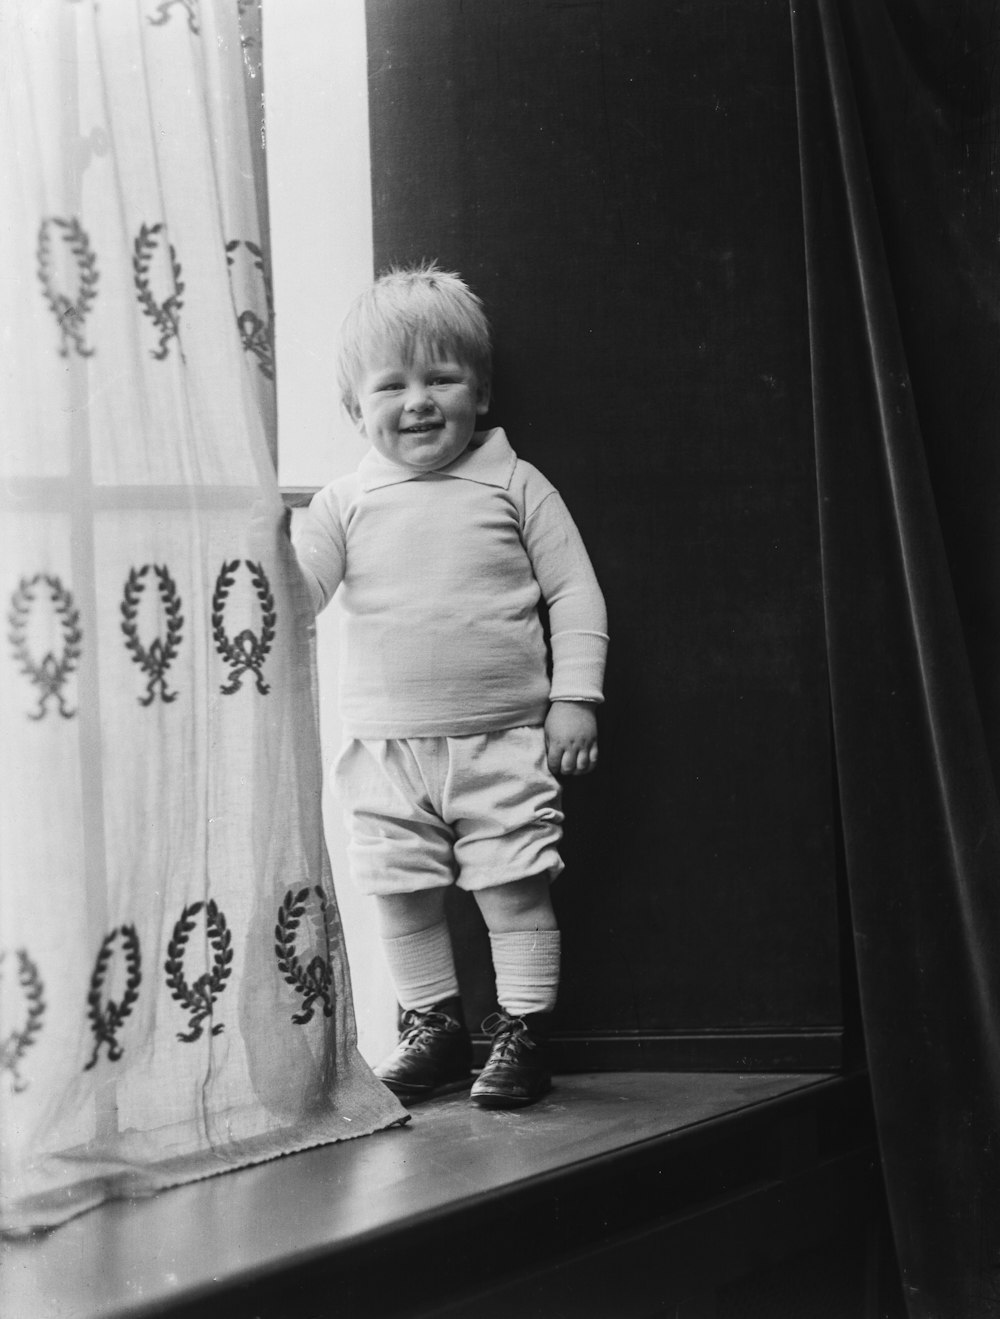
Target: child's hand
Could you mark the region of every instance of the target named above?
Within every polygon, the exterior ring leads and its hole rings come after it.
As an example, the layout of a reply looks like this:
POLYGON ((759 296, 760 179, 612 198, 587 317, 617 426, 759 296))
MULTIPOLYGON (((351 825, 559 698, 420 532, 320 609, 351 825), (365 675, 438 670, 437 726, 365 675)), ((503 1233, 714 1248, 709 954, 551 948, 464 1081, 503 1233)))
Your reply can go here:
POLYGON ((585 702, 555 701, 551 706, 544 725, 548 764, 552 774, 579 775, 590 773, 596 766, 598 756, 596 715, 593 705, 585 702))
POLYGON ((260 497, 253 504, 250 511, 250 522, 248 528, 248 541, 252 552, 261 556, 274 548, 275 544, 280 543, 281 538, 290 538, 291 510, 285 508, 280 516, 272 505, 260 497))

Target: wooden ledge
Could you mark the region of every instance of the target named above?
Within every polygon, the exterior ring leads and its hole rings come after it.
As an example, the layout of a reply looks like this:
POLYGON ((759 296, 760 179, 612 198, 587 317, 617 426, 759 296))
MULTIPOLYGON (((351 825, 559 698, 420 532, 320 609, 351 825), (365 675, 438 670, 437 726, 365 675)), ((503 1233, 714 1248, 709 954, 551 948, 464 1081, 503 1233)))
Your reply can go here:
MULTIPOLYGON (((5 1245, 0 1310, 7 1319, 119 1319, 166 1315, 225 1319, 305 1319, 336 1314, 341 1319, 461 1314, 462 1298, 486 1288, 498 1302, 517 1278, 569 1258, 595 1260, 615 1274, 614 1252, 658 1233, 651 1258, 664 1263, 669 1239, 681 1243, 700 1221, 711 1240, 713 1216, 748 1214, 745 1230, 731 1227, 711 1247, 715 1275, 747 1267, 747 1250, 776 1251, 777 1212, 789 1241, 806 1241, 836 1226, 838 1214, 862 1222, 875 1157, 867 1078, 858 1076, 602 1073, 559 1077, 551 1096, 530 1110, 510 1114, 479 1111, 459 1094, 416 1108, 410 1126, 322 1148, 163 1193, 149 1201, 109 1203, 39 1239, 5 1245)), ((684 1270, 700 1256, 690 1241, 674 1257, 671 1286, 692 1285, 684 1270)), ((616 1319, 631 1312, 621 1291, 616 1319)), ((572 1277, 590 1276, 581 1264, 572 1277)), ((481 1294, 475 1312, 485 1316, 481 1294)))

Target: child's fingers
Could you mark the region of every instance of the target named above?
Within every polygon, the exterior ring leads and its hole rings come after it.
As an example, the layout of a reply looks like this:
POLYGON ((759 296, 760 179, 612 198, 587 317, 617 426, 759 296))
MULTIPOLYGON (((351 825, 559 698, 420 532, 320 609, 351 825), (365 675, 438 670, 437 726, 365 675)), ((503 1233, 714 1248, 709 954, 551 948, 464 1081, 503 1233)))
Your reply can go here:
POLYGON ((558 773, 564 776, 573 776, 587 774, 595 768, 597 761, 597 746, 594 744, 588 747, 579 747, 571 746, 564 749, 557 760, 557 768, 552 765, 552 758, 550 758, 550 766, 554 773, 558 773))

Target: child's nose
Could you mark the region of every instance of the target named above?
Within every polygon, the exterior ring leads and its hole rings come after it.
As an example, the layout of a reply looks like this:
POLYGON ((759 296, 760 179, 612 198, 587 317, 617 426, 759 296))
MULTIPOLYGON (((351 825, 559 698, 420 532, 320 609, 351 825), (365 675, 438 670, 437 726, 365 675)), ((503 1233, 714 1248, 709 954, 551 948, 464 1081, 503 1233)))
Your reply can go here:
POLYGON ((423 382, 413 381, 407 388, 404 402, 407 410, 419 411, 428 407, 431 402, 429 391, 423 382))

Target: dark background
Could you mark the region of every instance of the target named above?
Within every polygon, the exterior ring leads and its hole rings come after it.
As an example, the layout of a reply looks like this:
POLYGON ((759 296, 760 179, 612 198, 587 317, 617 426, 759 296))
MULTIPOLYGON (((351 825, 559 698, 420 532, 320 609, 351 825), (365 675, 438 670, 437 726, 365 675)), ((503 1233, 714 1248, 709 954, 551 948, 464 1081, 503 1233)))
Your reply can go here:
MULTIPOLYGON (((823 633, 798 145, 789 16, 786 0, 601 0, 589 4, 536 0, 368 0, 376 268, 428 257, 463 274, 486 301, 497 343, 494 403, 486 424, 504 425, 518 454, 539 466, 563 493, 587 543, 608 601, 612 638, 598 773, 567 785, 566 873, 553 890, 564 937, 564 980, 557 1020, 569 1034, 639 1033, 662 1040, 665 1065, 691 1060, 678 1042, 689 1031, 711 1042, 699 1064, 834 1065, 841 1014, 828 691, 823 633)), ((473 1021, 490 1008, 485 935, 473 907, 458 894, 453 915, 473 1021)))

